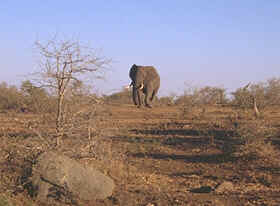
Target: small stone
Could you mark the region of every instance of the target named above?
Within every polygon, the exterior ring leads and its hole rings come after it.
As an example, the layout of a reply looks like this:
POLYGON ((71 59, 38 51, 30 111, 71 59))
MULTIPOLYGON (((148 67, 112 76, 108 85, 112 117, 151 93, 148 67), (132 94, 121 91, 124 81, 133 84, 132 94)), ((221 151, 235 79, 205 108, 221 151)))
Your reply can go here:
POLYGON ((234 190, 234 186, 232 182, 226 181, 224 182, 219 185, 218 186, 215 191, 218 193, 232 192, 234 190))

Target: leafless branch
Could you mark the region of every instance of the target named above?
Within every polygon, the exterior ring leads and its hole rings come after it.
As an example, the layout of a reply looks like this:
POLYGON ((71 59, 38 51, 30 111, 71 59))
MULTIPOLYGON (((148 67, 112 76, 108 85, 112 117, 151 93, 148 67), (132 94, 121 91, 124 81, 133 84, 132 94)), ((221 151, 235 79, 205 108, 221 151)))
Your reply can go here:
POLYGON ((40 57, 40 61, 38 65, 40 70, 37 74, 39 77, 40 85, 45 87, 54 88, 56 91, 58 102, 57 114, 56 123, 57 136, 60 137, 63 135, 63 121, 64 98, 69 85, 71 81, 80 81, 83 79, 83 75, 87 75, 91 73, 98 77, 102 76, 102 72, 111 61, 111 60, 101 57, 97 56, 94 52, 94 50, 87 46, 82 46, 79 41, 69 40, 58 40, 57 36, 55 36, 45 43, 38 41, 35 42, 35 46, 37 49, 40 57))

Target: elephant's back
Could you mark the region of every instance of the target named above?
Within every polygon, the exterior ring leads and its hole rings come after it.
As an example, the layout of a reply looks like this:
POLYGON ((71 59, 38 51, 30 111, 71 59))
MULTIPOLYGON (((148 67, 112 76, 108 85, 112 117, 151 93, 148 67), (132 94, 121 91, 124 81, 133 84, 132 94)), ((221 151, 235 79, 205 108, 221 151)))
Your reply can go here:
POLYGON ((137 77, 137 73, 140 72, 141 74, 145 74, 146 77, 144 78, 151 80, 151 79, 155 80, 160 81, 160 77, 158 72, 156 68, 153 66, 144 66, 136 65, 134 64, 131 68, 129 74, 130 77, 133 81, 136 75, 137 77))
POLYGON ((158 80, 156 81, 160 81, 160 77, 158 72, 156 68, 152 66, 147 66, 146 69, 149 69, 151 71, 150 74, 152 77, 152 78, 158 80))

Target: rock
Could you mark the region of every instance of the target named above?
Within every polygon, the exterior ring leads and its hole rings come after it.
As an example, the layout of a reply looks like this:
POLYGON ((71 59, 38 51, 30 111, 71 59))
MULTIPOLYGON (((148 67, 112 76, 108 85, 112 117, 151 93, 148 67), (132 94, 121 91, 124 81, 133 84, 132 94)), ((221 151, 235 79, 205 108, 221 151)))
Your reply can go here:
POLYGON ((105 199, 106 197, 111 196, 114 188, 114 184, 113 180, 95 169, 91 167, 85 167, 81 164, 76 161, 69 158, 63 155, 60 155, 54 152, 46 152, 39 157, 37 164, 33 168, 33 174, 32 181, 34 188, 38 188, 37 198, 39 201, 44 202, 50 198, 59 199, 63 198, 72 200, 78 198, 78 199, 87 200, 105 199))
POLYGON ((214 190, 218 193, 222 193, 235 191, 234 190, 234 186, 232 182, 226 181, 217 186, 216 190, 214 190))

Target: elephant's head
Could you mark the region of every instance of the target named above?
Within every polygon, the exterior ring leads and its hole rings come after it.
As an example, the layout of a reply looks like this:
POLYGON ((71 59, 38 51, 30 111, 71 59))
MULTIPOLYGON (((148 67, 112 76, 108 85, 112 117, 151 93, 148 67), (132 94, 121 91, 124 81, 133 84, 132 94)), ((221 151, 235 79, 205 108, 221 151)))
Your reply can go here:
POLYGON ((136 66, 138 65, 133 64, 130 70, 129 75, 132 81, 130 85, 134 88, 138 90, 142 90, 144 87, 145 73, 147 72, 140 66, 136 66))
POLYGON ((132 92, 133 97, 133 101, 135 105, 141 105, 141 98, 140 91, 143 90, 144 86, 143 82, 144 78, 142 73, 141 71, 141 67, 134 64, 133 64, 129 72, 129 75, 132 81, 130 85, 133 87, 133 94, 132 92))
POLYGON ((142 68, 138 68, 136 71, 135 76, 134 87, 138 90, 143 90, 144 86, 144 82, 146 78, 146 70, 142 68))

